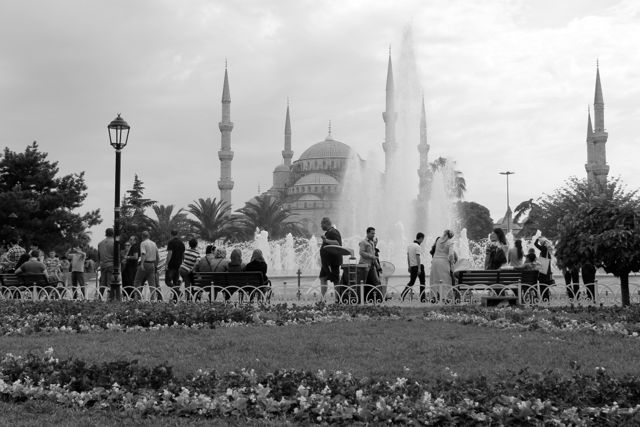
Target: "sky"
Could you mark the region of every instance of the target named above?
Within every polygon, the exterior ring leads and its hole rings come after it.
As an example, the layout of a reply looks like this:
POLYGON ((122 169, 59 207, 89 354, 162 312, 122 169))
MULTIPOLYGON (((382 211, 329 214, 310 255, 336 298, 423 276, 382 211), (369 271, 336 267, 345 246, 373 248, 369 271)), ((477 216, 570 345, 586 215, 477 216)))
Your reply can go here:
POLYGON ((84 172, 89 192, 81 212, 100 208, 104 222, 91 230, 96 243, 113 221, 115 151, 110 147, 106 126, 119 112, 131 126, 129 142, 122 155, 122 192, 131 188, 136 173, 145 184, 145 196, 165 205, 184 207, 201 197, 220 197, 218 188, 222 83, 227 63, 230 83, 233 163, 233 209, 271 186, 273 168, 282 162, 285 110, 290 103, 294 160, 308 147, 326 137, 331 120, 333 137, 353 147, 362 157, 378 163, 383 158, 385 85, 389 50, 395 64, 405 35, 411 31, 418 81, 424 94, 431 159, 442 156, 453 160, 468 182, 465 200, 486 205, 495 221, 506 211, 506 181, 499 171, 514 171, 509 179, 511 205, 552 192, 572 176, 585 177, 587 109, 593 102, 597 60, 599 64, 604 97, 609 177, 620 177, 630 190, 639 188, 640 84, 640 3, 633 0, 506 1, 412 0, 381 1, 255 0, 135 0, 3 0, 0 4, 0 147, 22 152, 33 140, 59 164, 61 174, 84 172))

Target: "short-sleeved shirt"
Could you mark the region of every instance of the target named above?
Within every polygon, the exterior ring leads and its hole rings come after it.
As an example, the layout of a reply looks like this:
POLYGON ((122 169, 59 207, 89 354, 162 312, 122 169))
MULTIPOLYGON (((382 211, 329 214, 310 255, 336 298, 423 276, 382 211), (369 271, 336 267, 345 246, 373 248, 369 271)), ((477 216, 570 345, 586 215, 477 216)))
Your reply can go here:
POLYGON ((183 261, 183 256, 185 253, 185 246, 183 242, 179 238, 175 237, 169 241, 167 247, 167 251, 171 251, 171 258, 167 266, 168 269, 176 270, 179 269, 183 261))
POLYGON ((183 261, 180 268, 186 271, 191 271, 194 267, 199 259, 200 255, 197 249, 189 248, 184 252, 183 261))
POLYGON ((408 245, 407 250, 408 259, 408 263, 410 267, 418 266, 418 254, 422 258, 421 248, 419 244, 415 241, 408 245))
POLYGON ((107 237, 98 244, 98 251, 100 267, 103 268, 109 267, 113 267, 114 263, 114 238, 110 237, 107 237))
POLYGON ((11 264, 10 268, 13 268, 17 263, 21 256, 26 253, 25 249, 18 245, 14 245, 7 251, 6 256, 7 259, 11 264))
POLYGON ((143 254, 145 254, 144 261, 147 262, 155 262, 158 258, 158 250, 156 244, 148 239, 141 242, 140 247, 140 256, 142 257, 143 254))
POLYGON ((84 252, 77 252, 70 255, 71 259, 71 271, 74 272, 84 272, 85 268, 84 267, 86 255, 84 252))
POLYGON ((41 262, 36 259, 32 259, 22 264, 16 271, 27 274, 46 274, 46 268, 45 264, 41 262))

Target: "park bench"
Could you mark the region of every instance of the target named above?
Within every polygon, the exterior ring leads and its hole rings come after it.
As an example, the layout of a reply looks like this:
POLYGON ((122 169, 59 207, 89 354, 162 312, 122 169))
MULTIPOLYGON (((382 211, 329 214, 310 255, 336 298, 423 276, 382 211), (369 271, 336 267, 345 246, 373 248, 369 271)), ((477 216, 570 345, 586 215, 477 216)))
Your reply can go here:
POLYGON ((0 285, 12 293, 15 297, 19 297, 20 293, 26 288, 30 291, 33 291, 33 295, 39 295, 39 288, 54 288, 62 283, 54 280, 52 283, 47 276, 43 274, 28 274, 2 273, 0 276, 0 285))
POLYGON ((493 306, 505 302, 511 305, 519 304, 520 290, 522 286, 531 286, 538 283, 538 270, 532 270, 499 269, 501 270, 465 270, 456 272, 457 279, 457 288, 462 292, 479 287, 488 288, 495 292, 495 295, 488 295, 481 297, 482 305, 489 306, 493 306), (507 289, 513 290, 514 295, 505 295, 503 291, 507 289))
POLYGON ((228 301, 235 292, 239 292, 239 298, 241 302, 245 294, 250 296, 251 300, 255 295, 259 301, 264 296, 267 302, 271 295, 270 281, 265 282, 262 272, 250 271, 252 272, 194 272, 193 282, 193 286, 205 290, 211 287, 211 301, 215 300, 219 292, 222 292, 225 300, 228 301))

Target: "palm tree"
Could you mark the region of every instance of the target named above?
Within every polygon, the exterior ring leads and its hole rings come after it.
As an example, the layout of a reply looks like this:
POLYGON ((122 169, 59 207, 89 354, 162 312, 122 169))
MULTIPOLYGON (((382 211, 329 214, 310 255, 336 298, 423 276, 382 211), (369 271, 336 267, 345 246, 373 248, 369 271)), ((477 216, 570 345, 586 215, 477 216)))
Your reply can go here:
POLYGON ((246 239, 253 237, 256 229, 266 230, 271 238, 276 239, 283 238, 289 233, 295 236, 305 236, 308 234, 300 222, 294 220, 292 212, 288 209, 284 207, 281 201, 269 195, 260 195, 246 203, 244 207, 237 210, 239 215, 234 222, 234 230, 238 237, 242 236, 246 239))
POLYGON ((156 215, 157 219, 149 219, 151 231, 151 238, 159 246, 165 246, 171 237, 171 230, 177 230, 179 235, 184 235, 188 233, 188 225, 186 214, 181 207, 173 216, 174 205, 153 205, 152 208, 156 215))
POLYGON ((517 237, 532 237, 540 227, 540 220, 542 219, 543 213, 541 206, 531 199, 527 201, 524 201, 517 205, 514 210, 515 216, 513 220, 516 224, 521 218, 524 219, 522 227, 517 237))
POLYGON ((430 167, 433 174, 441 170, 449 184, 447 191, 449 195, 458 199, 458 200, 462 200, 466 191, 466 182, 462 172, 454 169, 456 165, 455 161, 450 161, 447 159, 439 156, 434 162, 430 163, 430 167))
POLYGON ((230 222, 229 216, 230 214, 230 207, 226 202, 208 198, 206 199, 200 198, 193 203, 188 205, 188 212, 193 215, 196 219, 189 219, 188 221, 196 235, 202 239, 209 242, 213 242, 228 235, 227 228, 230 222))

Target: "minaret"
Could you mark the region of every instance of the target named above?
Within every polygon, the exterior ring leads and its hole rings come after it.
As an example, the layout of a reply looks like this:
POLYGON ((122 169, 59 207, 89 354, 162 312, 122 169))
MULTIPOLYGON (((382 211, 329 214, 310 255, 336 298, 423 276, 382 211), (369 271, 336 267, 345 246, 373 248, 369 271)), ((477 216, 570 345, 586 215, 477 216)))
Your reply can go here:
POLYGON ((291 148, 291 127, 290 118, 289 103, 287 103, 286 117, 284 134, 285 136, 284 145, 284 149, 282 152, 283 162, 285 166, 290 167, 291 165, 291 160, 293 156, 293 152, 291 148))
POLYGON ((220 174, 220 178, 218 185, 220 192, 220 200, 227 203, 230 208, 232 203, 231 196, 231 190, 233 189, 234 183, 231 177, 231 162, 235 154, 231 149, 231 132, 233 129, 233 124, 230 120, 230 105, 231 101, 229 88, 227 67, 225 63, 225 71, 222 98, 222 119, 219 123, 219 127, 221 134, 221 148, 218 152, 218 156, 221 163, 220 174))
POLYGON ((609 134, 605 131, 604 122, 604 104, 601 85, 599 69, 599 64, 597 68, 594 102, 594 127, 593 131, 590 130, 591 124, 591 119, 589 114, 587 142, 588 146, 587 155, 587 163, 585 166, 587 173, 589 183, 593 185, 596 184, 602 188, 606 185, 609 168, 606 162, 606 145, 609 134))
POLYGON ((418 148, 420 159, 418 172, 419 180, 419 186, 418 199, 426 203, 429 198, 431 184, 432 178, 432 174, 428 160, 428 155, 430 148, 427 142, 427 132, 426 115, 424 101, 424 94, 422 100, 420 126, 420 141, 418 148))
POLYGON ((391 55, 389 50, 388 69, 386 87, 386 111, 382 113, 385 124, 385 141, 382 145, 385 153, 385 172, 389 173, 391 169, 392 160, 397 149, 397 146, 395 132, 395 125, 397 118, 397 114, 395 110, 394 89, 394 83, 392 66, 391 55))

